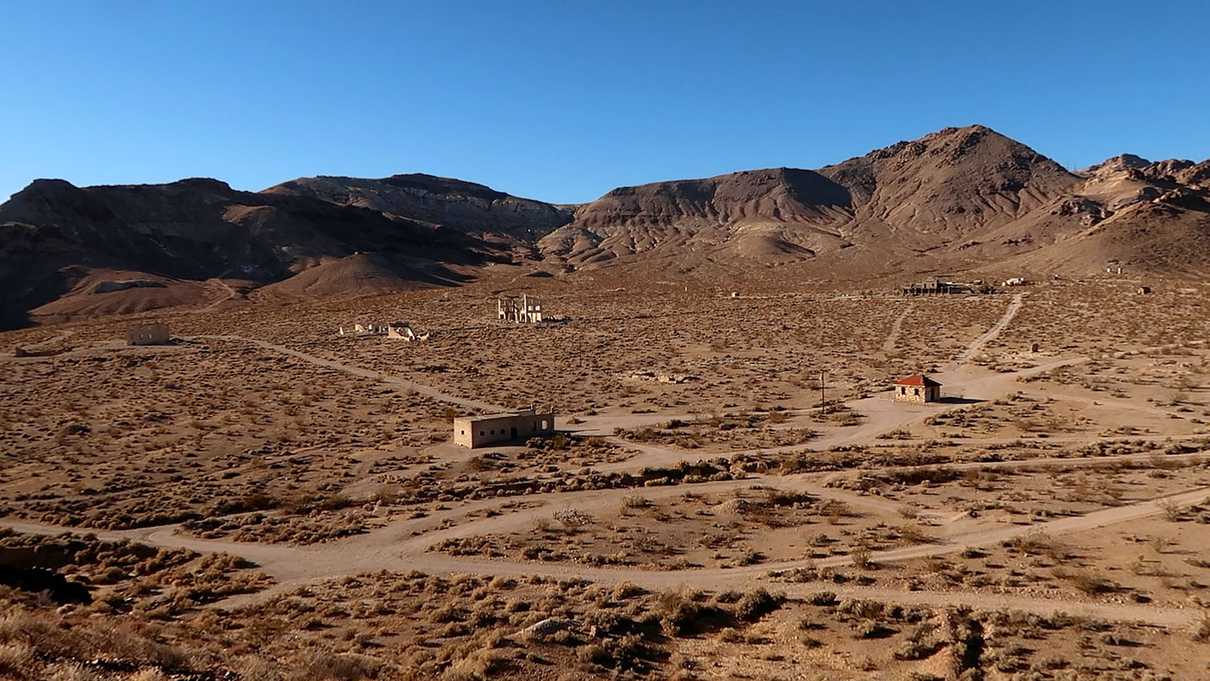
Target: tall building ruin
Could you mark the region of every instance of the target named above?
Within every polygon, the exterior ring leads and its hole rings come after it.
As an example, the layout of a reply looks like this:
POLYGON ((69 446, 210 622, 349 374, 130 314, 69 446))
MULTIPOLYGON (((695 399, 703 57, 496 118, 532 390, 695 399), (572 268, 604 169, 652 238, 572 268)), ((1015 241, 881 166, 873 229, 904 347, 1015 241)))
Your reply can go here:
POLYGON ((519 298, 511 296, 499 296, 497 300, 498 320, 516 323, 540 323, 544 320, 540 299, 529 297, 523 293, 519 298))

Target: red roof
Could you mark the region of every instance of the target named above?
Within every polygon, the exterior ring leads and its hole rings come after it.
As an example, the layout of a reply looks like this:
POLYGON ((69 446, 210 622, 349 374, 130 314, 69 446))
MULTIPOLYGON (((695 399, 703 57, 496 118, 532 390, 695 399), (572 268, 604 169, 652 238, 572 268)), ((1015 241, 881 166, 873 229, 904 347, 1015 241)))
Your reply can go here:
POLYGON ((895 385, 923 386, 936 387, 940 387, 942 384, 922 374, 913 375, 896 380, 895 385))

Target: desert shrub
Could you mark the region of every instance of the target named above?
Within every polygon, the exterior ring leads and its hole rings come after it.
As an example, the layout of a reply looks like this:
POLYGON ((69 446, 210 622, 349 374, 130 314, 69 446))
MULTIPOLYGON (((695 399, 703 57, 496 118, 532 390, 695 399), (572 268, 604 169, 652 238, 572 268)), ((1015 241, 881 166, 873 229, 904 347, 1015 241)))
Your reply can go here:
POLYGON ((32 667, 34 660, 34 652, 27 644, 15 642, 0 644, 0 678, 9 675, 19 678, 32 667))
POLYGON ((887 607, 882 602, 866 599, 854 598, 841 601, 836 609, 839 613, 862 619, 873 620, 882 617, 887 607))
POLYGON ((1065 552, 1062 546, 1050 535, 1042 531, 1032 531, 1027 534, 1019 536, 1005 542, 1005 546, 1018 552, 1028 555, 1046 555, 1055 559, 1063 557, 1065 552))
POLYGON ((785 598, 771 595, 767 590, 761 588, 743 594, 736 603, 734 609, 735 615, 740 621, 752 622, 757 620, 780 607, 785 598))
POLYGON ((622 505, 623 510, 638 509, 650 508, 653 504, 650 499, 639 495, 628 495, 623 498, 622 505))
POLYGON ((629 635, 616 638, 605 639, 601 643, 583 646, 577 650, 577 659, 584 663, 621 671, 644 671, 650 668, 650 662, 660 658, 659 652, 647 644, 643 637, 636 635, 629 635))
POLYGON ((838 604, 838 599, 835 593, 830 591, 822 591, 811 594, 808 598, 808 602, 813 605, 818 606, 832 606, 838 604))
POLYGON ((730 614, 716 606, 704 604, 698 601, 699 594, 682 590, 681 592, 667 592, 660 595, 656 605, 655 612, 665 632, 675 636, 685 636, 716 628, 728 624, 731 619, 730 614))
POLYGON ((46 669, 45 681, 103 681, 103 677, 90 669, 76 662, 56 663, 46 669))
POLYGON ((862 547, 858 547, 853 550, 850 555, 854 565, 861 569, 869 569, 875 565, 871 552, 868 548, 862 547))
POLYGON ((347 653, 343 654, 326 650, 312 653, 301 665, 290 678, 290 681, 358 681, 377 678, 384 667, 383 663, 369 656, 347 653))
POLYGON ((901 660, 922 660, 931 656, 945 644, 945 640, 937 634, 937 626, 929 622, 924 622, 919 625, 900 645, 894 653, 895 658, 901 660))
POLYGON ((1073 587, 1085 594, 1092 595, 1107 593, 1117 590, 1114 582, 1101 574, 1085 569, 1070 571, 1055 569, 1054 575, 1071 583, 1073 587))
POLYGON ((878 639, 885 638, 895 633, 895 630, 876 620, 865 620, 856 625, 855 632, 858 637, 864 639, 878 639))
POLYGON ((1158 503, 1159 508, 1162 510, 1166 519, 1171 522, 1177 522, 1181 520, 1182 515, 1182 511, 1181 507, 1170 499, 1164 499, 1158 503))
POLYGON ((443 681, 481 681, 500 675, 513 667, 511 660, 507 655, 497 650, 487 648, 478 651, 464 658, 451 667, 442 677, 443 681))
POLYGON ((568 508, 555 512, 554 519, 568 529, 574 529, 581 528, 594 522, 592 516, 572 508, 568 508))
POLYGON ((646 590, 630 582, 621 582, 615 586, 611 593, 611 597, 615 600, 628 600, 645 594, 646 590))
POLYGON ((1210 610, 1202 613, 1200 617, 1194 623, 1192 634, 1193 639, 1200 642, 1210 642, 1210 610))

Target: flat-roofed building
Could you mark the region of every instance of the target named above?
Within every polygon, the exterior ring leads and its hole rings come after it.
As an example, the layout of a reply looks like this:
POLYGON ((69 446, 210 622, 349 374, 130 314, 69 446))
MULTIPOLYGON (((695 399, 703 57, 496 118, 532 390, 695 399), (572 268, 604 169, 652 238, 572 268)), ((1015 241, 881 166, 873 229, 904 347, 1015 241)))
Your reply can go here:
POLYGON ((554 434, 554 413, 538 413, 533 409, 512 412, 479 416, 458 417, 453 419, 454 443, 472 449, 496 444, 522 442, 532 437, 540 437, 554 434))

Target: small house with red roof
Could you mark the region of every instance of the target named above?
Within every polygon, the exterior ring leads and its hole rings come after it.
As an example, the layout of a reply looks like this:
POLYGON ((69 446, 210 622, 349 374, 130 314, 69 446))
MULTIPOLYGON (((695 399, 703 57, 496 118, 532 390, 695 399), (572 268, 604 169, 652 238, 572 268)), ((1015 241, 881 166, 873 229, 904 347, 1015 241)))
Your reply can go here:
POLYGON ((936 402, 940 400, 942 384, 923 374, 915 374, 895 381, 894 388, 894 401, 900 401, 922 403, 936 402))

